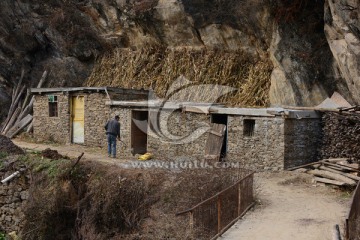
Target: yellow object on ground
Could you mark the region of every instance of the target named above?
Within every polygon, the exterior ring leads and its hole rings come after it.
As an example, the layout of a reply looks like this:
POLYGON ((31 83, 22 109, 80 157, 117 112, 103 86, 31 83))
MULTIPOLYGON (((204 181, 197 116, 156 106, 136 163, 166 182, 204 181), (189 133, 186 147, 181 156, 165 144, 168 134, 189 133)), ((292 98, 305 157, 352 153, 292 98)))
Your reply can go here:
POLYGON ((138 160, 143 160, 143 161, 152 159, 153 158, 153 154, 149 153, 146 153, 138 157, 138 160))

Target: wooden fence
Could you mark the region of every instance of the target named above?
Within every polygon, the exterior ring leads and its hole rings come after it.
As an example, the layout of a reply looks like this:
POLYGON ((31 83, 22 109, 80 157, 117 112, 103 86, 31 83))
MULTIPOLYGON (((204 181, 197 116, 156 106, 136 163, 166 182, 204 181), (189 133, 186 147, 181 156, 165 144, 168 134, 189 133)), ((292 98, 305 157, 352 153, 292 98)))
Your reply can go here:
POLYGON ((345 238, 348 240, 360 240, 360 186, 359 188, 360 183, 360 182, 359 182, 356 188, 353 196, 351 205, 349 213, 345 223, 345 238))
POLYGON ((254 171, 236 182, 232 185, 204 201, 189 209, 176 214, 179 215, 188 214, 189 218, 190 229, 193 235, 198 239, 216 239, 230 227, 252 207, 254 203, 253 192, 253 179, 254 171))

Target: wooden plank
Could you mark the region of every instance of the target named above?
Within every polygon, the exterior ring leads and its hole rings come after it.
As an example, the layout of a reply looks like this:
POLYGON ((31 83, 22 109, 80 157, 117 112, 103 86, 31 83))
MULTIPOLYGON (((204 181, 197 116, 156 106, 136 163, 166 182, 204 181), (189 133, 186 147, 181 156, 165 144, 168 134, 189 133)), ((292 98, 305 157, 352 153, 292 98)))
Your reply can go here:
POLYGON ((32 121, 33 117, 29 114, 11 129, 6 136, 10 138, 12 138, 17 134, 24 128, 32 121))
POLYGON ((184 105, 183 110, 187 112, 192 112, 205 114, 209 114, 209 112, 210 106, 185 106, 184 105))
POLYGON ((208 159, 219 161, 221 152, 221 150, 226 129, 226 125, 222 124, 211 123, 211 129, 208 134, 208 136, 205 147, 205 160, 208 156, 208 159))
POLYGON ((334 185, 339 186, 345 186, 346 184, 342 182, 334 180, 331 180, 326 178, 314 177, 314 179, 316 182, 320 182, 334 185))
POLYGON ((360 177, 354 175, 349 173, 345 173, 341 171, 336 170, 323 166, 321 166, 320 169, 323 170, 324 170, 335 173, 342 175, 354 180, 359 181, 360 179, 360 177))
MULTIPOLYGON (((82 91, 105 91, 105 89, 109 92, 114 92, 122 94, 126 94, 137 95, 142 94, 140 95, 148 94, 150 90, 134 89, 117 88, 109 87, 70 87, 68 88, 31 88, 31 93, 37 93, 41 94, 42 93, 61 92, 65 92, 82 91)), ((47 76, 47 71, 46 74, 47 76)))
POLYGON ((31 121, 31 122, 27 128, 26 132, 29 133, 33 130, 33 121, 31 121))
POLYGON ((330 158, 328 159, 324 159, 321 161, 333 162, 337 162, 346 161, 350 158, 330 158))
POLYGON ((21 109, 19 108, 17 108, 7 124, 6 125, 3 131, 2 130, 2 134, 4 134, 4 136, 7 132, 13 125, 20 113, 21 109))
POLYGON ((360 172, 360 170, 355 168, 352 168, 352 167, 340 164, 335 164, 324 161, 323 163, 326 165, 328 165, 340 168, 345 170, 352 171, 360 172))
POLYGON ((221 137, 224 135, 220 133, 212 130, 210 130, 209 133, 210 133, 217 136, 221 137))
POLYGON ((296 169, 295 171, 301 173, 307 173, 305 172, 309 171, 309 169, 303 168, 298 168, 300 169, 296 169))
POLYGON ((29 99, 31 94, 29 89, 27 89, 26 96, 22 104, 22 106, 21 110, 24 110, 27 104, 28 100, 29 99))
POLYGON ((338 181, 343 182, 351 186, 355 186, 356 184, 357 183, 353 180, 349 178, 339 174, 323 170, 319 170, 315 169, 316 170, 311 170, 307 172, 314 175, 322 177, 327 178, 338 181))
POLYGON ((24 69, 22 66, 21 75, 21 76, 17 85, 15 92, 15 96, 18 96, 19 94, 20 88, 24 77, 24 73, 25 73, 24 69))
POLYGON ((272 109, 262 108, 237 108, 217 107, 211 107, 210 109, 210 113, 214 113, 232 115, 238 115, 255 116, 259 116, 276 117, 272 114, 270 114, 266 112, 272 109))
POLYGON ((327 167, 332 169, 334 170, 341 171, 339 172, 344 171, 346 171, 341 168, 333 166, 327 165, 327 167))
POLYGON ((314 162, 298 166, 286 169, 284 170, 291 171, 296 170, 297 169, 306 167, 321 163, 319 160, 318 162, 314 162))
MULTIPOLYGON (((5 122, 4 126, 8 125, 8 123, 16 108, 16 107, 18 104, 21 96, 26 87, 27 86, 23 86, 21 89, 19 94, 15 96, 15 98, 12 102, 10 108, 8 112, 8 115, 5 121, 5 122)), ((3 127, 2 131, 6 128, 4 127, 3 127)))
POLYGON ((327 108, 311 107, 303 107, 287 106, 282 106, 283 108, 293 110, 306 110, 323 111, 327 111, 338 112, 341 110, 332 108, 327 108))

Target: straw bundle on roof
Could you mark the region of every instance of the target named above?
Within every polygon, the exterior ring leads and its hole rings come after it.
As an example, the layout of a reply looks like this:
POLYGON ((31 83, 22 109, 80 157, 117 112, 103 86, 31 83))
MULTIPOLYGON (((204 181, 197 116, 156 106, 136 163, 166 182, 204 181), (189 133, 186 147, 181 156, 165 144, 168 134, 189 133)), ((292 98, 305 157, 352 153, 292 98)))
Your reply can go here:
MULTIPOLYGON (((220 98, 219 102, 235 106, 266 106, 270 103, 268 95, 270 84, 270 77, 272 66, 269 61, 255 61, 248 55, 241 51, 209 50, 207 49, 173 48, 150 47, 135 51, 128 49, 117 49, 113 52, 105 55, 99 59, 86 83, 87 86, 106 86, 130 88, 152 88, 158 97, 165 97, 169 87, 179 76, 183 76, 194 84, 216 84, 228 86, 237 89, 237 90, 220 98)), ((196 91, 203 90, 202 95, 212 95, 211 88, 203 89, 199 86, 190 88, 190 91, 196 91)), ((195 92, 188 93, 186 97, 197 96, 195 92)), ((194 101, 195 99, 188 99, 194 101)))

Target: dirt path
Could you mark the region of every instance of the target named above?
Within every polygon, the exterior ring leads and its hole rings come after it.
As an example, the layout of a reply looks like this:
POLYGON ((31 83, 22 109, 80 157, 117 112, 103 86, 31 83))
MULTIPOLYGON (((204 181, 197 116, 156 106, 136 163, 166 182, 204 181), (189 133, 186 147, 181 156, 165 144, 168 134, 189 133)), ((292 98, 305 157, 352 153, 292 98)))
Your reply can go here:
POLYGON ((73 144, 71 145, 45 144, 27 142, 19 139, 12 139, 13 143, 14 143, 22 148, 30 150, 41 151, 49 148, 53 150, 57 150, 61 155, 67 156, 71 158, 76 158, 83 152, 85 153, 82 160, 92 160, 101 162, 107 164, 115 165, 126 168, 130 166, 132 161, 135 161, 135 158, 128 158, 124 159, 118 156, 119 157, 115 159, 107 157, 107 150, 103 148, 97 147, 99 148, 93 147, 87 147, 80 145, 73 144))
POLYGON ((272 174, 266 173, 256 174, 257 196, 260 202, 253 210, 248 213, 225 233, 220 239, 227 240, 304 240, 331 240, 333 226, 338 223, 343 231, 343 223, 348 211, 349 207, 350 196, 328 187, 317 185, 311 182, 310 175, 285 172, 272 174))

